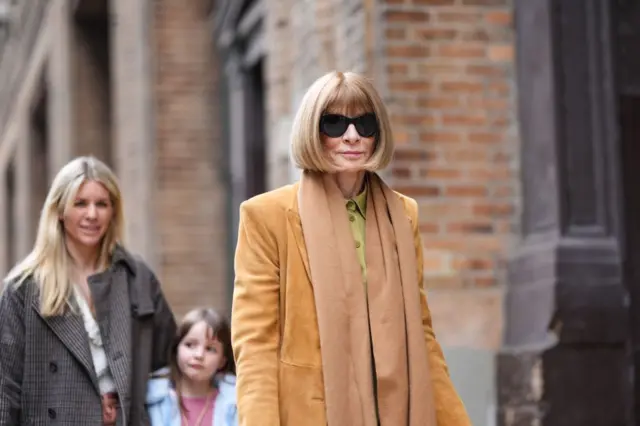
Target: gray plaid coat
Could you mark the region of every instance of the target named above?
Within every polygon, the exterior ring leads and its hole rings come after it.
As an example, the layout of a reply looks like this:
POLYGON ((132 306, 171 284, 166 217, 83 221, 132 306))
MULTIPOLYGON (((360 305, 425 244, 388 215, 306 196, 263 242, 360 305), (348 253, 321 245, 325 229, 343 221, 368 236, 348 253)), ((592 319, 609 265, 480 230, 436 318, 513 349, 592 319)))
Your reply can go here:
MULTIPOLYGON (((7 284, 0 298, 0 426, 19 426, 23 425, 102 426, 102 412, 98 383, 82 318, 74 314, 45 318, 40 314, 37 289, 33 281, 29 280, 19 287, 7 284)), ((147 380, 150 372, 166 365, 169 347, 176 328, 174 318, 155 277, 144 263, 135 259, 119 247, 114 254, 112 267, 100 274, 90 277, 89 282, 108 361, 121 402, 118 424, 122 426, 142 426, 149 423, 144 405, 147 380)))

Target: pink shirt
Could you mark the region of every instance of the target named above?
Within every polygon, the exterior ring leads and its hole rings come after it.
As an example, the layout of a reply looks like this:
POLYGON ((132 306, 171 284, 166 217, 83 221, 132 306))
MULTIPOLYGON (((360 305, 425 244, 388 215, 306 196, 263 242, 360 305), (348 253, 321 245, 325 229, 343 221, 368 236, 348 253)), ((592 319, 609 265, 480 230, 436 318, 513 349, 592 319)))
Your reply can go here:
MULTIPOLYGON (((196 426, 196 423, 200 417, 207 402, 207 397, 183 397, 183 404, 186 410, 185 415, 187 419, 187 423, 182 426, 196 426)), ((200 424, 200 426, 209 426, 213 425, 213 417, 215 402, 215 394, 213 399, 207 408, 200 424)))

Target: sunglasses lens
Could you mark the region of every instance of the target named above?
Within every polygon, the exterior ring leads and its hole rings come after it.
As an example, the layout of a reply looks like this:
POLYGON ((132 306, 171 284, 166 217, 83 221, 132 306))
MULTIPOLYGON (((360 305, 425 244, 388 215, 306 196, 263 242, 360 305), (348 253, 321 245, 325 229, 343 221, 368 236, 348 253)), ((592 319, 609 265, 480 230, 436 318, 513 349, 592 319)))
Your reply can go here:
POLYGON ((347 128, 347 124, 344 116, 333 114, 327 114, 322 117, 320 125, 323 133, 330 137, 338 137, 344 134, 347 128))
POLYGON ((370 137, 374 135, 378 130, 377 121, 375 115, 369 113, 357 118, 355 124, 357 132, 363 137, 370 137))

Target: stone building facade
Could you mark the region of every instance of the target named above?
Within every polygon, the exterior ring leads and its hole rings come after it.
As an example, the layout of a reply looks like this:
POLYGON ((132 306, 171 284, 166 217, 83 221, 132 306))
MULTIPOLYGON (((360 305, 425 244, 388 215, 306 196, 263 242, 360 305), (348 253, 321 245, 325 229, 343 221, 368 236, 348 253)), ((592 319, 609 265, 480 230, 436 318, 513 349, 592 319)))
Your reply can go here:
POLYGON ((75 156, 92 154, 111 165, 119 176, 124 194, 129 246, 148 260, 160 276, 172 304, 179 313, 195 304, 210 304, 226 310, 229 298, 225 176, 219 168, 224 150, 220 133, 217 104, 218 70, 210 28, 210 2, 173 0, 149 1, 111 0, 45 0, 7 1, 3 24, 4 37, 0 73, 0 274, 30 250, 36 232, 37 220, 50 180, 60 167, 75 156))

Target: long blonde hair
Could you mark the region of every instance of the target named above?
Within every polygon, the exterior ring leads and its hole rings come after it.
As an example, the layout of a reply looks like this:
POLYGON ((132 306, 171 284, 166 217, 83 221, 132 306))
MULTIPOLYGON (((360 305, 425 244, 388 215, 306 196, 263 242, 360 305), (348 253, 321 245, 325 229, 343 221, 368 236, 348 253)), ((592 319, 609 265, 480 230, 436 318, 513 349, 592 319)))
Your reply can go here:
POLYGON ((117 244, 123 244, 124 223, 122 197, 117 178, 107 165, 93 157, 79 157, 66 164, 55 176, 41 212, 35 243, 31 252, 9 272, 5 280, 6 284, 22 285, 28 277, 32 277, 38 286, 39 292, 41 314, 46 317, 64 314, 70 306, 72 287, 69 277, 70 258, 65 243, 63 225, 60 219, 72 205, 81 185, 88 181, 94 181, 103 185, 109 191, 114 214, 108 229, 101 243, 98 264, 104 268, 109 264, 112 253, 117 244))

